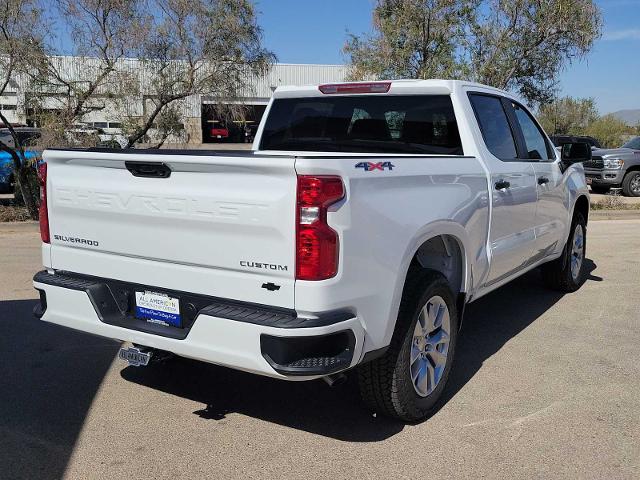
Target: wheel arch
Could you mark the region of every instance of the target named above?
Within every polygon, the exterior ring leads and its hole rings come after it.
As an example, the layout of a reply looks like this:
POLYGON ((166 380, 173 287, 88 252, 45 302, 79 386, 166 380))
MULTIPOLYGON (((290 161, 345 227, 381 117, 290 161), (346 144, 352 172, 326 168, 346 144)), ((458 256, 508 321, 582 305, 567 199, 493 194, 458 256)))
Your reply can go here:
POLYGON ((470 264, 468 242, 466 231, 460 224, 446 222, 429 229, 429 231, 417 236, 407 249, 401 275, 396 284, 393 307, 393 320, 390 324, 386 337, 390 339, 396 325, 400 302, 413 275, 418 275, 428 270, 441 273, 447 280, 456 299, 460 327, 462 323, 462 317, 466 300, 466 293, 471 285, 472 269, 470 264))
MULTIPOLYGON (((410 267, 406 275, 411 275, 411 264, 414 264, 413 268, 417 268, 439 272, 446 278, 452 291, 456 295, 462 292, 465 288, 465 280, 463 277, 466 270, 464 248, 460 240, 452 234, 440 234, 425 241, 420 245, 412 257, 410 267)), ((405 275, 405 285, 407 280, 405 275)))
POLYGON ((581 213, 584 219, 585 219, 585 223, 588 223, 588 220, 590 208, 589 200, 586 195, 581 195, 577 197, 575 202, 571 218, 572 220, 576 212, 581 213))

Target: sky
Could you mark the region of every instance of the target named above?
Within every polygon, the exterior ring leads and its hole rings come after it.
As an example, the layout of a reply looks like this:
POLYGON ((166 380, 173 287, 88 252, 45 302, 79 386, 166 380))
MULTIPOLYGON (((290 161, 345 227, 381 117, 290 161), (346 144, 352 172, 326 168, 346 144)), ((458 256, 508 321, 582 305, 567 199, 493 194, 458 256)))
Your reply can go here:
MULTIPOLYGON (((259 0, 256 5, 260 13, 260 23, 264 30, 264 40, 267 47, 276 53, 279 63, 294 63, 340 64, 347 62, 341 51, 349 32, 357 34, 370 31, 373 0, 259 0)), ((593 49, 583 60, 575 62, 564 70, 559 78, 560 94, 576 97, 594 97, 601 115, 623 109, 640 109, 640 0, 598 0, 604 22, 602 38, 596 42, 593 49)))
MULTIPOLYGON (((360 34, 371 30, 371 17, 374 0, 255 0, 259 14, 259 22, 263 29, 265 46, 274 52, 282 63, 342 64, 347 61, 341 51, 348 33, 360 34)), ((601 115, 623 109, 640 109, 640 0, 596 0, 602 11, 604 23, 602 38, 596 42, 593 49, 585 58, 570 65, 562 72, 559 79, 560 95, 569 95, 575 97, 594 97, 601 115)), ((61 50, 67 50, 68 37, 63 34, 59 38, 61 50)))

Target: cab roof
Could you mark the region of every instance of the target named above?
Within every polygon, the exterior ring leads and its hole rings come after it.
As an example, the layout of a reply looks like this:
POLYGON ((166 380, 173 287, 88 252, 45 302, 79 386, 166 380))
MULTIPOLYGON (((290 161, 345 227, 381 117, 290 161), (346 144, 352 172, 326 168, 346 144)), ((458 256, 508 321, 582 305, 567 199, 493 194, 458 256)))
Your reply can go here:
POLYGON ((377 94, 381 95, 390 94, 445 94, 449 95, 463 88, 472 88, 501 95, 512 97, 514 94, 492 87, 478 83, 461 80, 430 79, 426 80, 414 79, 398 79, 398 80, 347 82, 333 82, 325 84, 320 84, 297 86, 280 86, 274 91, 273 98, 289 98, 313 96, 336 95, 377 94), (389 85, 386 90, 377 87, 381 85, 389 85), (373 90, 367 91, 366 86, 374 86, 373 90), (360 86, 365 88, 358 88, 360 86))

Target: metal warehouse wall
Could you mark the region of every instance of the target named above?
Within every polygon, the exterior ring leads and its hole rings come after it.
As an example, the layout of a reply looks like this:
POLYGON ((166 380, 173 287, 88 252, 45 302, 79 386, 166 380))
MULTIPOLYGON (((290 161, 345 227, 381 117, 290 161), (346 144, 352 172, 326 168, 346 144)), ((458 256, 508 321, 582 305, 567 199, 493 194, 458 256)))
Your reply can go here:
POLYGON ((265 78, 257 79, 255 85, 256 87, 255 96, 270 98, 272 90, 271 87, 287 85, 297 85, 314 84, 345 81, 347 76, 348 67, 341 65, 330 65, 276 64, 273 67, 265 78))
MULTIPOLYGON (((266 103, 275 87, 285 85, 302 85, 345 81, 347 74, 347 67, 342 65, 280 64, 274 64, 265 77, 252 79, 250 86, 241 99, 230 99, 230 101, 240 101, 248 103, 266 103)), ((136 100, 128 104, 132 115, 141 115, 143 110, 143 97, 151 94, 149 87, 152 79, 152 72, 144 67, 138 59, 124 59, 119 62, 117 71, 137 83, 140 94, 136 100)), ((53 62, 57 64, 57 69, 66 80, 79 81, 90 79, 100 67, 100 62, 93 58, 65 56, 51 57, 53 62)), ((45 102, 49 108, 55 108, 55 92, 35 85, 22 76, 16 76, 8 86, 6 94, 17 97, 17 111, 11 112, 18 115, 23 115, 24 95, 27 90, 45 97, 49 93, 53 94, 45 102)), ((202 103, 213 100, 207 96, 194 95, 181 102, 184 117, 196 118, 200 116, 202 103)), ((108 93, 117 93, 108 91, 106 86, 96 90, 96 97, 100 97, 108 93)), ((99 111, 92 112, 91 120, 95 121, 101 116, 99 111)), ((103 114, 108 115, 108 109, 103 114)))

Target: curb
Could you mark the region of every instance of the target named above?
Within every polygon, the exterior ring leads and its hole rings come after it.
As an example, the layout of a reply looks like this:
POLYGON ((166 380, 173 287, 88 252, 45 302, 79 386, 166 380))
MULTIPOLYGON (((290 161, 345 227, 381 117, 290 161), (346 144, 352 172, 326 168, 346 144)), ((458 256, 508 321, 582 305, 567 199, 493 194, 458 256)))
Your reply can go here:
POLYGON ((591 210, 589 214, 589 220, 597 221, 602 220, 631 220, 640 219, 640 210, 591 210))

